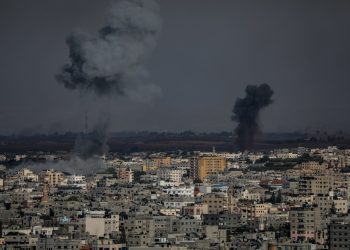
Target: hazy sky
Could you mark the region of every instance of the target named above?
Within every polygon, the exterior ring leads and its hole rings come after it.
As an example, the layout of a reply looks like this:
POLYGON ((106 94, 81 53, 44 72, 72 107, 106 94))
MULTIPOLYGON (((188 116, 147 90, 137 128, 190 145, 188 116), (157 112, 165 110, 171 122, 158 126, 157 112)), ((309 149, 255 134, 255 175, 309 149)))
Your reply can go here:
POLYGON ((90 126, 103 117, 110 117, 113 131, 138 130, 173 131, 191 130, 200 131, 211 131, 232 130, 234 125, 230 119, 232 107, 236 98, 243 95, 246 84, 259 84, 265 82, 271 85, 275 92, 275 103, 262 113, 261 120, 265 131, 290 131, 321 128, 330 130, 341 129, 349 131, 350 83, 350 1, 285 1, 183 0, 159 0, 163 22, 163 31, 157 47, 148 63, 152 80, 162 89, 163 95, 148 103, 121 98, 100 98, 83 95, 77 91, 69 91, 55 81, 54 76, 68 60, 68 50, 64 39, 73 31, 82 30, 94 33, 103 25, 111 1, 69 0, 52 1, 42 0, 0 0, 0 133, 48 132, 84 129, 84 113, 88 113, 90 126))

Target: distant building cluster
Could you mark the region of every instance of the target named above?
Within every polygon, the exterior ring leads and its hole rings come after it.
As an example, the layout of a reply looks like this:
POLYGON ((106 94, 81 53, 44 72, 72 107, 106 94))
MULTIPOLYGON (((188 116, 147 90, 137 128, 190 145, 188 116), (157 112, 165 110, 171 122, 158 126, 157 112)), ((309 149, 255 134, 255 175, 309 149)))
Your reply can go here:
POLYGON ((0 165, 0 249, 41 249, 45 250, 68 249, 96 250, 143 249, 244 249, 279 250, 350 249, 350 150, 330 146, 326 148, 307 148, 279 149, 263 152, 228 153, 208 152, 170 152, 117 154, 111 153, 103 158, 107 168, 93 175, 71 174, 54 169, 32 170, 26 159, 54 160, 62 158, 61 153, 0 154, 0 162, 21 162, 19 167, 11 165, 0 165))

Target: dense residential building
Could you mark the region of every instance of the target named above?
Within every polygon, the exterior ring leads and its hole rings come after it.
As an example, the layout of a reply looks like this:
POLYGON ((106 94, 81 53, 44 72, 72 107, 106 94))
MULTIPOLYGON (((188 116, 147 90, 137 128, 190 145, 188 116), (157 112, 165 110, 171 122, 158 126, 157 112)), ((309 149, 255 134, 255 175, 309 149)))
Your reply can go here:
POLYGON ((232 203, 232 199, 229 195, 225 194, 217 193, 210 193, 203 196, 203 203, 208 205, 208 213, 212 214, 216 214, 225 211, 229 211, 233 205, 232 203))
POLYGON ((334 176, 330 175, 319 175, 313 176, 315 175, 310 175, 308 176, 301 176, 299 182, 299 194, 302 195, 310 195, 327 194, 334 189, 335 185, 335 181, 334 176))
MULTIPOLYGON (((180 152, 169 153, 161 152, 149 154, 137 153, 119 155, 106 155, 103 160, 108 168, 86 175, 76 173, 70 174, 57 169, 37 171, 24 164, 23 169, 0 168, 2 187, 0 191, 0 248, 9 249, 93 249, 97 250, 136 249, 254 249, 268 250, 273 249, 348 249, 349 219, 350 176, 340 167, 336 159, 347 157, 350 151, 328 149, 300 149, 304 153, 291 164, 299 149, 290 149, 272 150, 271 155, 267 152, 234 153, 194 152, 187 154, 180 152), (310 158, 324 156, 322 164, 312 161, 301 163, 296 162, 304 160, 305 152, 310 152, 310 158), (265 164, 271 158, 271 162, 284 162, 288 166, 288 170, 275 170, 270 161, 265 164), (226 160, 231 166, 226 168, 226 160)), ((40 158, 50 159, 60 157, 51 154, 40 158)), ((5 160, 15 157, 4 153, 5 160)))
POLYGON ((159 179, 168 181, 177 183, 181 183, 182 182, 182 178, 186 171, 181 169, 159 168, 161 169, 158 169, 157 174, 159 179))
POLYGON ((142 215, 138 216, 130 217, 124 222, 124 228, 128 247, 137 246, 149 246, 149 247, 153 246, 153 245, 155 241, 155 222, 152 216, 142 215))
POLYGON ((39 174, 39 177, 42 182, 44 182, 48 183, 49 186, 56 186, 60 184, 64 179, 64 175, 62 172, 56 171, 52 169, 51 170, 47 170, 43 171, 39 174))
POLYGON ((107 215, 106 216, 105 211, 90 211, 86 216, 85 223, 85 227, 86 225, 85 231, 91 235, 97 236, 98 237, 102 237, 107 236, 113 233, 114 232, 119 232, 119 215, 107 215))
POLYGON ((350 237, 349 239, 350 233, 350 220, 347 216, 347 218, 335 219, 332 220, 330 224, 330 249, 339 250, 343 250, 350 249, 350 237))
POLYGON ((318 233, 321 228, 321 215, 320 208, 316 206, 312 205, 306 205, 306 204, 299 207, 292 207, 290 211, 289 219, 291 224, 290 228, 291 230, 290 234, 292 239, 299 241, 306 241, 312 239, 316 239, 318 233))
POLYGON ((117 178, 118 178, 127 182, 132 183, 134 180, 134 171, 129 168, 125 167, 122 167, 117 169, 117 178))

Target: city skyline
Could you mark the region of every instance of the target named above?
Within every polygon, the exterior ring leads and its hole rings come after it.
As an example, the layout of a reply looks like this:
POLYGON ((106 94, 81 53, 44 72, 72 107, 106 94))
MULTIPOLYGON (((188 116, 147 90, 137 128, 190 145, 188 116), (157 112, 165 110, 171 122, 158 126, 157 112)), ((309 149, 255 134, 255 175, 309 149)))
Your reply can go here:
POLYGON ((330 1, 226 0, 62 0, 58 1, 36 0, 0 0, 0 249, 43 250, 193 250, 200 249, 223 250, 350 250, 350 118, 348 114, 350 86, 350 2, 339 0, 330 1))

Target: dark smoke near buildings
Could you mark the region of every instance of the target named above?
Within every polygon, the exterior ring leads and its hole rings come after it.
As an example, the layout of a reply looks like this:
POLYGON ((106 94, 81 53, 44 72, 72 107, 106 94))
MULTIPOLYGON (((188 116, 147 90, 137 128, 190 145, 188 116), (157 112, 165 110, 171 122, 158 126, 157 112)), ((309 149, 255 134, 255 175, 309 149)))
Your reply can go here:
POLYGON ((69 48, 69 53, 70 63, 63 66, 62 70, 56 77, 57 81, 64 84, 66 88, 74 90, 76 89, 86 92, 92 92, 98 95, 109 96, 119 96, 123 95, 138 98, 147 98, 159 94, 160 90, 157 86, 151 83, 148 78, 148 72, 145 66, 145 62, 147 58, 152 52, 158 39, 161 29, 162 23, 159 13, 159 8, 157 4, 154 0, 120 0, 115 2, 111 8, 111 12, 106 25, 99 30, 97 35, 92 35, 84 33, 74 33, 67 38, 67 44, 69 48))
POLYGON ((85 133, 78 137, 75 143, 73 151, 73 154, 81 158, 82 159, 87 159, 93 157, 100 156, 105 154, 108 153, 109 148, 107 144, 108 136, 109 138, 108 131, 108 123, 106 122, 104 123, 100 123, 95 127, 93 131, 89 133, 85 133))
POLYGON ((252 148, 256 135, 260 133, 259 118, 259 114, 262 109, 270 105, 274 101, 271 99, 274 92, 269 85, 265 83, 257 86, 252 85, 248 85, 245 90, 246 94, 245 98, 238 98, 235 103, 233 110, 233 114, 231 118, 233 121, 238 122, 238 124, 234 131, 237 137, 236 142, 240 150, 244 151, 252 148))
MULTIPOLYGON (((63 66, 61 72, 56 76, 56 80, 68 89, 96 94, 98 96, 106 96, 115 97, 126 96, 131 99, 148 100, 161 93, 160 88, 150 82, 147 69, 145 68, 146 60, 151 54, 156 45, 159 36, 161 31, 162 23, 157 2, 153 0, 116 0, 111 8, 110 15, 105 26, 101 27, 96 35, 92 35, 84 33, 74 33, 68 37, 66 42, 69 48, 69 55, 70 63, 63 66)), ((108 152, 108 128, 107 123, 100 122, 91 133, 86 133, 77 139, 72 154, 83 159, 88 159, 96 156, 100 156, 108 152)))

